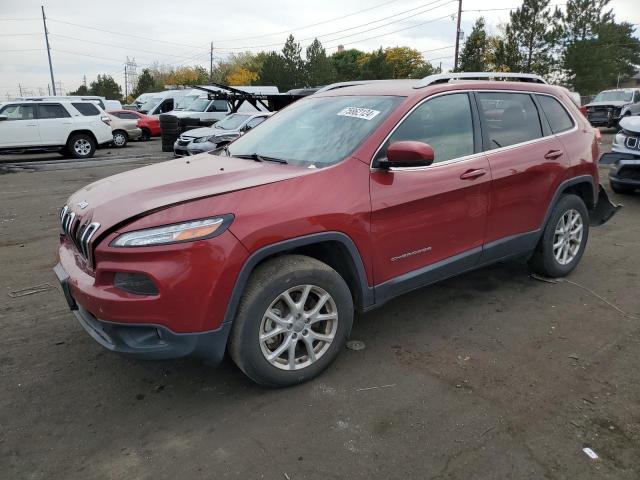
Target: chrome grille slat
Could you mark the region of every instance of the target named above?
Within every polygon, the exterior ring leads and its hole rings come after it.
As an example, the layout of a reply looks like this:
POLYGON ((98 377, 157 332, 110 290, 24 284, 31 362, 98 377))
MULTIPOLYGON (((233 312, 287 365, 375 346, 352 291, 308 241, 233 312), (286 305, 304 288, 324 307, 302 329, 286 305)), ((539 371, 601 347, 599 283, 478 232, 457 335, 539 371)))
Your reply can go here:
POLYGON ((90 241, 100 226, 99 222, 94 222, 82 224, 76 218, 75 212, 71 212, 67 204, 65 205, 60 213, 61 228, 63 233, 73 244, 83 258, 92 264, 90 241))

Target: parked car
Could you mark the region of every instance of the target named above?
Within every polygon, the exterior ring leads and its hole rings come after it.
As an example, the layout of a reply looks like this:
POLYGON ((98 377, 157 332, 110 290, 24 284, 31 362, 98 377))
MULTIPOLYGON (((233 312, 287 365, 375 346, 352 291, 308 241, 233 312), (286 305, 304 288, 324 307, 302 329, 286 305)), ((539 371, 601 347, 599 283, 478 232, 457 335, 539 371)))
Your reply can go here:
POLYGON ((620 194, 631 193, 635 190, 640 188, 640 117, 626 117, 620 120, 621 131, 617 133, 612 145, 612 151, 603 155, 600 161, 601 164, 610 164, 609 176, 610 184, 613 191, 620 194))
POLYGON ((116 148, 124 148, 130 140, 138 140, 142 135, 142 130, 138 126, 138 120, 125 120, 113 115, 108 114, 111 121, 113 144, 116 148))
POLYGON ((260 385, 284 386, 306 381, 323 371, 342 349, 350 333, 355 312, 365 312, 411 290, 506 259, 524 256, 534 272, 551 277, 566 276, 577 266, 586 248, 589 228, 607 221, 616 211, 598 180, 596 133, 563 89, 544 84, 542 79, 524 74, 521 82, 476 81, 443 83, 446 77, 439 75, 423 79, 347 87, 309 96, 294 103, 233 142, 226 149, 156 164, 98 181, 72 195, 62 210, 59 262, 55 269, 70 307, 89 334, 107 349, 140 358, 170 358, 193 355, 219 362, 227 350, 239 368, 260 385), (506 107, 487 120, 485 110, 496 110, 496 104, 506 107))
POLYGON ((159 117, 146 115, 136 111, 126 110, 120 110, 108 111, 108 113, 121 119, 126 120, 136 120, 138 127, 142 130, 141 140, 147 141, 152 137, 159 137, 161 134, 159 117))
POLYGON ((591 125, 610 128, 617 128, 619 120, 625 116, 640 115, 640 89, 634 88, 627 88, 602 91, 589 103, 585 105, 587 112, 587 116, 591 125))
POLYGON ((0 150, 15 150, 19 151, 36 150, 55 151, 77 158, 91 158, 98 147, 110 143, 112 139, 110 120, 106 113, 97 105, 92 102, 60 99, 56 101, 44 100, 0 103, 0 150))
POLYGON ((227 116, 212 127, 206 127, 189 130, 180 135, 174 146, 174 156, 178 157, 189 155, 194 155, 210 151, 223 146, 229 143, 266 120, 273 112, 264 112, 255 114, 231 114, 227 116))
POLYGON ((67 95, 65 96, 36 96, 20 97, 15 100, 28 101, 58 101, 62 100, 79 101, 89 101, 95 103, 100 106, 101 110, 108 110, 107 103, 110 102, 104 96, 88 95, 67 95))

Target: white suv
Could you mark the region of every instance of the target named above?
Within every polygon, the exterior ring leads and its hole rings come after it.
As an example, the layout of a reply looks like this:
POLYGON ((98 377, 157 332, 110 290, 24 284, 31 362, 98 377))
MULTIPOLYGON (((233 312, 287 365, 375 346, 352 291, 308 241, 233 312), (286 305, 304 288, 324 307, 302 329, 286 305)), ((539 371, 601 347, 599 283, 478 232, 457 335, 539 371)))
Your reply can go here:
POLYGON ((88 158, 93 156, 97 147, 109 143, 113 140, 109 117, 100 107, 91 102, 67 100, 21 101, 0 103, 0 150, 36 150, 59 151, 64 155, 68 154, 76 158, 88 158))

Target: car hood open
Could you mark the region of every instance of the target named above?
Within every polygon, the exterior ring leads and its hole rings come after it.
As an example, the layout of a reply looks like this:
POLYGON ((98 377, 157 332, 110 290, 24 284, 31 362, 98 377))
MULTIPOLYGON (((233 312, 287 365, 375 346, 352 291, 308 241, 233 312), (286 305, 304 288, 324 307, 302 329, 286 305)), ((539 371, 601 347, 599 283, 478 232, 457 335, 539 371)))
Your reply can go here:
POLYGON ((101 223, 100 233, 122 223, 131 218, 187 201, 218 195, 314 173, 319 171, 298 166, 277 164, 223 156, 216 156, 205 153, 182 159, 172 160, 118 174, 95 182, 79 190, 69 198, 68 205, 82 224, 91 221, 101 223))
POLYGON ((629 102, 625 101, 603 101, 601 102, 592 102, 585 105, 585 107, 603 107, 601 106, 608 107, 622 107, 629 104, 629 102))

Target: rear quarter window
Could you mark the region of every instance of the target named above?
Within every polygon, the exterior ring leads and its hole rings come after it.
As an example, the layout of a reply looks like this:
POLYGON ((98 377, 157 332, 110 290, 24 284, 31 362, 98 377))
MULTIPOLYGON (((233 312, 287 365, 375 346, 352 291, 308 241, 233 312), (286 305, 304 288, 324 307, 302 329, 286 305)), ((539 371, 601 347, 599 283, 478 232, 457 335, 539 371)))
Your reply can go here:
POLYGON ((531 96, 525 93, 483 92, 478 94, 480 114, 482 118, 486 139, 489 150, 526 142, 537 139, 542 137, 542 129, 537 108, 531 96))
POLYGON ((90 103, 73 102, 72 104, 74 108, 84 116, 93 116, 101 114, 96 106, 90 103))
POLYGON ((551 129, 554 134, 560 133, 571 129, 574 125, 572 118, 558 100, 550 96, 544 95, 537 95, 538 101, 550 125, 551 129))

